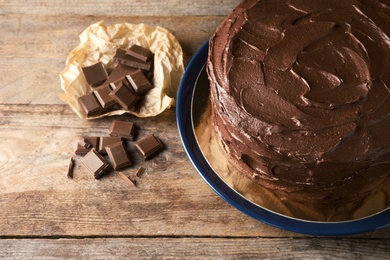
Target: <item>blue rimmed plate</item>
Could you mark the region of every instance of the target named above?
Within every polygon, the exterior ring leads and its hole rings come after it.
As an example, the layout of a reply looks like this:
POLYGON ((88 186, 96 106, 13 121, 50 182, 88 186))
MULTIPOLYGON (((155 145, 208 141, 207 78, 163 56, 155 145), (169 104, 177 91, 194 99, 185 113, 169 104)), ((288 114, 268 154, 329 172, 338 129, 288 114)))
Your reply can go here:
POLYGON ((198 95, 201 93, 209 92, 207 76, 205 72, 205 64, 207 60, 208 50, 208 40, 198 51, 191 60, 182 79, 177 98, 177 120, 180 137, 187 154, 193 165, 207 184, 222 198, 237 209, 250 216, 260 221, 279 228, 290 231, 305 234, 324 236, 336 236, 357 234, 375 230, 390 225, 390 208, 375 214, 364 218, 348 221, 332 222, 308 221, 290 217, 271 211, 252 202, 242 196, 225 183, 212 168, 203 154, 197 142, 194 130, 194 122, 204 110, 201 109, 207 105, 207 99, 201 98, 205 95, 198 95))

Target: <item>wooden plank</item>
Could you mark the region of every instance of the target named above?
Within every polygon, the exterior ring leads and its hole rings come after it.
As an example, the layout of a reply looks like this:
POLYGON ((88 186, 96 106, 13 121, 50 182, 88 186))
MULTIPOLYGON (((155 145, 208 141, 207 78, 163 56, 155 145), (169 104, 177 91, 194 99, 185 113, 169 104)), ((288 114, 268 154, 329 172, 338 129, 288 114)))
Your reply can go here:
MULTIPOLYGON (((89 121, 79 119, 66 105, 0 105, 0 126, 1 146, 8 149, 0 149, 0 166, 2 170, 0 182, 0 236, 73 236, 219 236, 242 237, 251 236, 274 237, 303 237, 298 235, 263 224, 241 213, 226 203, 211 190, 198 175, 185 154, 177 132, 174 111, 169 110, 157 117, 145 119, 136 118, 126 115, 89 121), (131 120, 139 126, 139 138, 146 134, 155 133, 162 139, 166 146, 166 150, 151 160, 146 162, 134 154, 135 166, 123 171, 126 175, 134 174, 138 167, 146 167, 146 173, 138 180, 139 189, 128 185, 114 172, 98 181, 80 165, 80 157, 76 157, 76 166, 73 180, 66 177, 69 159, 73 154, 73 146, 79 137, 87 135, 108 135, 108 129, 113 118, 131 120)), ((361 236, 390 238, 389 228, 361 236)))
POLYGON ((60 104, 64 103, 56 96, 61 93, 59 75, 63 69, 68 53, 79 44, 78 34, 92 23, 106 19, 107 24, 112 24, 126 22, 141 23, 143 22, 155 26, 159 25, 170 29, 180 42, 183 48, 185 65, 187 64, 198 48, 206 41, 220 21, 222 17, 149 17, 145 18, 139 17, 89 17, 75 16, 71 17, 64 15, 54 16, 24 15, 6 15, 0 17, 0 22, 4 25, 0 42, 0 74, 5 76, 0 78, 0 104, 60 104), (17 48, 14 47, 17 42, 17 48))
POLYGON ((152 16, 156 15, 163 16, 169 16, 173 15, 178 16, 205 15, 226 15, 240 2, 236 0, 226 0, 214 1, 202 0, 194 1, 188 0, 184 1, 174 0, 165 1, 153 0, 148 1, 126 0, 117 0, 113 2, 109 0, 103 0, 99 1, 87 0, 80 1, 76 0, 65 1, 57 0, 27 0, 29 1, 17 0, 10 1, 4 0, 0 0, 0 14, 11 13, 48 15, 49 14, 75 14, 83 16, 96 15, 119 16, 135 16, 139 15, 146 16, 152 16))
MULTIPOLYGON (((112 118, 90 121, 80 120, 66 105, 0 105, 0 124, 1 146, 8 148, 0 150, 0 166, 2 170, 0 182, 0 236, 52 236, 139 235, 184 235, 209 236, 229 234, 237 236, 245 236, 250 232, 258 235, 267 233, 277 235, 283 232, 260 223, 244 215, 222 201, 203 181, 198 175, 187 158, 180 142, 176 127, 174 110, 169 111, 157 117, 149 119, 130 118, 139 126, 139 137, 151 133, 156 133, 166 145, 166 150, 151 160, 146 162, 134 155, 135 167, 124 170, 124 174, 132 174, 141 166, 147 169, 145 174, 138 182, 139 188, 129 187, 115 172, 97 181, 80 165, 80 158, 76 156, 76 167, 72 181, 66 177, 68 161, 73 154, 73 145, 81 135, 107 135, 112 118)), ((120 116, 116 119, 128 119, 128 116, 120 116)))
POLYGON ((90 25, 103 20, 108 25, 127 22, 136 24, 143 23, 153 26, 161 26, 171 31, 182 45, 184 52, 187 56, 192 56, 197 49, 207 40, 224 17, 218 16, 192 16, 182 17, 178 16, 166 17, 162 16, 154 17, 126 16, 95 16, 63 15, 49 15, 7 14, 0 16, 0 20, 2 25, 2 38, 0 41, 0 52, 1 58, 45 58, 49 59, 58 58, 65 59, 70 51, 79 44, 79 34, 90 25))
POLYGON ((345 239, 335 240, 323 238, 315 239, 300 239, 278 238, 271 239, 257 238, 238 239, 220 238, 190 238, 97 238, 75 239, 60 239, 56 240, 44 239, 28 239, 18 240, 8 239, 0 240, 0 258, 9 259, 24 259, 28 258, 51 259, 63 258, 70 259, 339 259, 388 259, 390 251, 390 240, 373 240, 345 239))

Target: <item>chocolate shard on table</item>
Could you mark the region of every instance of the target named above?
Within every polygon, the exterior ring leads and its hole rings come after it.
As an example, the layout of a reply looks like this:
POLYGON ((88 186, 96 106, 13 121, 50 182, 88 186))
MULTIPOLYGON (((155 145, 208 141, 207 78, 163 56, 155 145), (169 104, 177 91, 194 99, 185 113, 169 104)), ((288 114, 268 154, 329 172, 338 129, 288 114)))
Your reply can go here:
POLYGON ((99 62, 89 66, 83 67, 82 68, 83 73, 88 84, 94 87, 100 85, 105 82, 108 76, 107 70, 102 62, 99 62))
POLYGON ((153 53, 148 49, 138 45, 134 45, 127 49, 125 54, 128 55, 129 55, 137 59, 144 61, 148 61, 153 55, 153 53))
POLYGON ((153 86, 146 77, 141 70, 138 70, 133 73, 129 75, 128 74, 125 78, 130 84, 136 93, 136 94, 140 96, 145 94, 150 90, 154 87, 153 86))
POLYGON ((134 68, 141 69, 148 71, 150 70, 152 65, 151 61, 143 61, 133 57, 134 56, 126 55, 126 51, 121 49, 117 49, 116 53, 114 57, 114 60, 121 64, 134 68))
POLYGON ((92 116, 100 114, 102 111, 102 107, 99 102, 95 96, 93 92, 89 93, 88 93, 78 98, 79 103, 83 109, 87 116, 92 116))
POLYGON ((160 151, 164 148, 164 146, 160 139, 155 136, 156 135, 151 134, 151 135, 145 137, 135 143, 134 146, 136 150, 144 159, 145 160, 149 159, 160 151))
POLYGON ((99 138, 99 148, 97 149, 99 153, 104 154, 106 154, 106 150, 105 147, 111 144, 116 143, 122 141, 121 137, 117 137, 105 136, 99 138))
POLYGON ((128 184, 132 185, 137 186, 136 183, 137 182, 124 174, 125 173, 119 172, 118 175, 128 184))
POLYGON ((134 165, 133 164, 128 155, 126 151, 122 140, 121 142, 114 143, 109 145, 105 147, 105 149, 112 163, 114 170, 118 170, 130 166, 134 165))
POLYGON ((71 157, 68 165, 67 177, 71 179, 73 179, 74 167, 75 166, 74 159, 75 158, 71 157))
POLYGON ((135 138, 134 137, 136 126, 134 123, 126 121, 114 120, 111 124, 109 129, 110 131, 110 136, 112 136, 121 137, 127 139, 132 140, 135 138))
POLYGON ((98 153, 95 149, 96 148, 92 148, 81 160, 82 163, 89 172, 93 174, 96 179, 98 179, 109 169, 110 165, 103 157, 103 156, 98 153))
POLYGON ((120 84, 117 88, 110 93, 110 95, 123 109, 127 110, 131 110, 135 104, 140 98, 139 96, 123 84, 120 84))

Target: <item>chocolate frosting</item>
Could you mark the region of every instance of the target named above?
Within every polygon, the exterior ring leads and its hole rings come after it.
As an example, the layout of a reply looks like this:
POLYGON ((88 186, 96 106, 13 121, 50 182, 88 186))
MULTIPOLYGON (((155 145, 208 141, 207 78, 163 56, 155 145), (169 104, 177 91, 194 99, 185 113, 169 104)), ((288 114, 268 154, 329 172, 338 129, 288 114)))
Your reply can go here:
POLYGON ((374 190, 390 179, 390 2, 386 0, 339 0, 323 1, 301 0, 245 0, 227 16, 210 39, 209 56, 207 68, 211 85, 211 97, 215 127, 226 149, 243 173, 257 183, 291 197, 314 199, 327 202, 360 197, 374 190))

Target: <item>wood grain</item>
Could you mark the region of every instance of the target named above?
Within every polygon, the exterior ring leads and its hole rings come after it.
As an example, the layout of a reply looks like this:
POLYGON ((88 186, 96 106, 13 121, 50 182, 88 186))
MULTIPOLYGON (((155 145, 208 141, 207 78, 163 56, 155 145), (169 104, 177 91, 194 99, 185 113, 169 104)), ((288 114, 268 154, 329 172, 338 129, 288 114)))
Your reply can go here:
POLYGON ((26 256, 36 259, 55 259, 59 258, 76 259, 222 259, 387 259, 390 252, 389 245, 389 240, 378 241, 374 240, 344 239, 337 241, 323 238, 309 239, 301 239, 279 238, 272 239, 256 238, 239 239, 221 238, 190 238, 88 238, 80 240, 70 239, 62 239, 54 240, 48 239, 0 240, 0 248, 5 249, 0 252, 0 258, 11 259, 20 259, 26 256))
POLYGON ((167 28, 176 36, 183 48, 185 65, 200 47, 207 40, 221 21, 240 2, 235 0, 165 1, 118 0, 114 2, 107 0, 62 1, 58 0, 16 1, 0 0, 0 20, 2 36, 0 42, 0 184, 0 258, 11 259, 53 259, 58 258, 91 259, 116 259, 120 258, 151 259, 237 259, 279 258, 318 259, 384 259, 389 255, 390 241, 390 227, 359 235, 336 238, 322 238, 298 234, 282 230, 257 221, 240 212, 221 199, 200 177, 188 159, 180 141, 173 108, 154 118, 141 119, 126 115, 96 120, 81 120, 58 97, 60 90, 59 74, 63 69, 68 53, 79 44, 78 35, 89 25, 103 20, 106 24, 125 23, 143 23, 167 28), (81 136, 106 135, 112 119, 131 120, 139 126, 138 138, 154 132, 161 138, 166 146, 165 150, 147 163, 131 151, 136 166, 120 171, 127 175, 134 175, 140 166, 147 170, 137 181, 137 187, 126 184, 115 171, 96 181, 80 163, 80 156, 75 156, 74 179, 67 178, 67 167, 76 142, 81 136))
POLYGON ((110 0, 102 0, 98 1, 90 0, 70 0, 65 2, 60 0, 14 0, 10 1, 4 0, 0 0, 0 14, 5 13, 34 14, 42 15, 55 14, 64 14, 71 15, 76 14, 82 16, 96 15, 119 16, 180 16, 205 15, 225 15, 231 11, 241 1, 237 0, 220 0, 216 1, 202 0, 193 1, 189 0, 170 0, 166 1, 152 0, 145 1, 129 0, 117 0, 114 2, 110 0))

